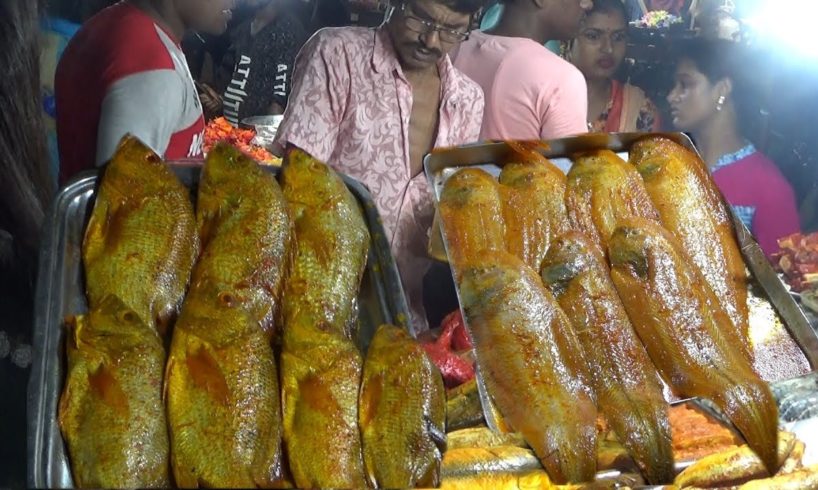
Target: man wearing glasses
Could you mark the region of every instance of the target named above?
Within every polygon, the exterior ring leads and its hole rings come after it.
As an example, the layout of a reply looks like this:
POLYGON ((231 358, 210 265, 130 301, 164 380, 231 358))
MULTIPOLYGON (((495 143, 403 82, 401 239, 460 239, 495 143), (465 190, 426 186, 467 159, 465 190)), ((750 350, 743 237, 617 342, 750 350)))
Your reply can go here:
POLYGON ((503 0, 504 6, 502 15, 497 25, 485 33, 478 32, 460 46, 454 57, 455 66, 483 87, 486 102, 481 139, 553 139, 586 132, 587 98, 586 81, 578 69, 543 46, 545 42, 553 40, 570 40, 577 34, 584 12, 594 7, 592 0, 503 0))
POLYGON ((427 325, 422 299, 422 279, 430 264, 426 250, 433 213, 432 198, 423 174, 422 157, 432 149, 476 142, 479 136, 484 103, 482 89, 452 66, 447 53, 460 42, 466 39, 484 0, 411 0, 389 7, 384 25, 376 29, 349 27, 322 29, 310 39, 298 55, 290 99, 276 138, 277 153, 281 153, 288 144, 298 147, 368 186, 380 211, 409 301, 415 328, 425 329, 427 325))

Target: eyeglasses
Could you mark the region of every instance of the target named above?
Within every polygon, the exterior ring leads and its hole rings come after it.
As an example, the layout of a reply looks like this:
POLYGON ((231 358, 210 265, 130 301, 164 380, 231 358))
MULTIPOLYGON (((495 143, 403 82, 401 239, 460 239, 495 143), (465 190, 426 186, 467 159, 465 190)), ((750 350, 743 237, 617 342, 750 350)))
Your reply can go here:
POLYGON ((424 34, 432 32, 438 32, 441 41, 448 43, 454 43, 466 40, 469 36, 469 32, 458 31, 418 17, 411 13, 411 8, 405 3, 401 3, 400 10, 403 16, 406 27, 415 33, 424 34))

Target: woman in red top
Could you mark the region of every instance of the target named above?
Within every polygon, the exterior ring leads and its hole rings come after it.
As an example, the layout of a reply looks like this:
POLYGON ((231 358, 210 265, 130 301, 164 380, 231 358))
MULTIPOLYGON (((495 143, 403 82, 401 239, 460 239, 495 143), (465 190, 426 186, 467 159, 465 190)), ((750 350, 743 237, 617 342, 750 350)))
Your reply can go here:
POLYGON ((624 59, 627 45, 627 17, 625 8, 621 0, 595 0, 593 9, 587 13, 577 38, 572 41, 568 59, 585 75, 588 92, 588 127, 591 132, 611 132, 658 131, 661 126, 658 111, 653 103, 639 87, 613 79, 624 59))

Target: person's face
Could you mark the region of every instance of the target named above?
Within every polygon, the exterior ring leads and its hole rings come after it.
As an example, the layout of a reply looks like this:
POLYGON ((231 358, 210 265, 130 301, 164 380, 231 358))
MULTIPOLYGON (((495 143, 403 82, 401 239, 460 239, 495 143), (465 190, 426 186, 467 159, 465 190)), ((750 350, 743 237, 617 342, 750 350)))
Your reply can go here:
POLYGON ((566 41, 572 39, 576 36, 585 12, 593 8, 593 0, 555 0, 545 5, 548 7, 540 10, 546 21, 551 27, 550 32, 553 39, 566 41))
POLYGON ((611 79, 622 62, 625 56, 627 45, 627 28, 626 23, 620 12, 598 12, 587 16, 581 25, 579 34, 572 45, 571 60, 583 73, 587 79, 611 79))
POLYGON ((672 122, 677 129, 684 131, 694 131, 702 126, 714 116, 719 98, 718 90, 715 85, 702 73, 698 69, 692 61, 687 59, 681 59, 676 68, 674 87, 667 97, 671 110, 672 122))
POLYGON ((182 19, 188 28, 198 32, 215 35, 219 35, 225 32, 228 23, 232 14, 231 10, 234 5, 234 0, 177 0, 177 8, 182 19))
POLYGON ((471 19, 470 15, 454 11, 447 6, 433 0, 416 0, 397 6, 387 27, 388 32, 403 68, 409 70, 419 70, 427 68, 435 64, 457 44, 464 39, 469 31, 471 19))

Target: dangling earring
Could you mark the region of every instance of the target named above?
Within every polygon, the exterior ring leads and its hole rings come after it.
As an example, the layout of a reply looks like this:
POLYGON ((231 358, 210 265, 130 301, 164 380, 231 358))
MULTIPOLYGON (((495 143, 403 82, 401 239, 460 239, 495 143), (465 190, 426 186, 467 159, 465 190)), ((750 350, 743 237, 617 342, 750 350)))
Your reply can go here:
POLYGON ((717 111, 721 111, 725 102, 726 99, 724 95, 723 95, 719 97, 716 105, 716 109, 717 111))

